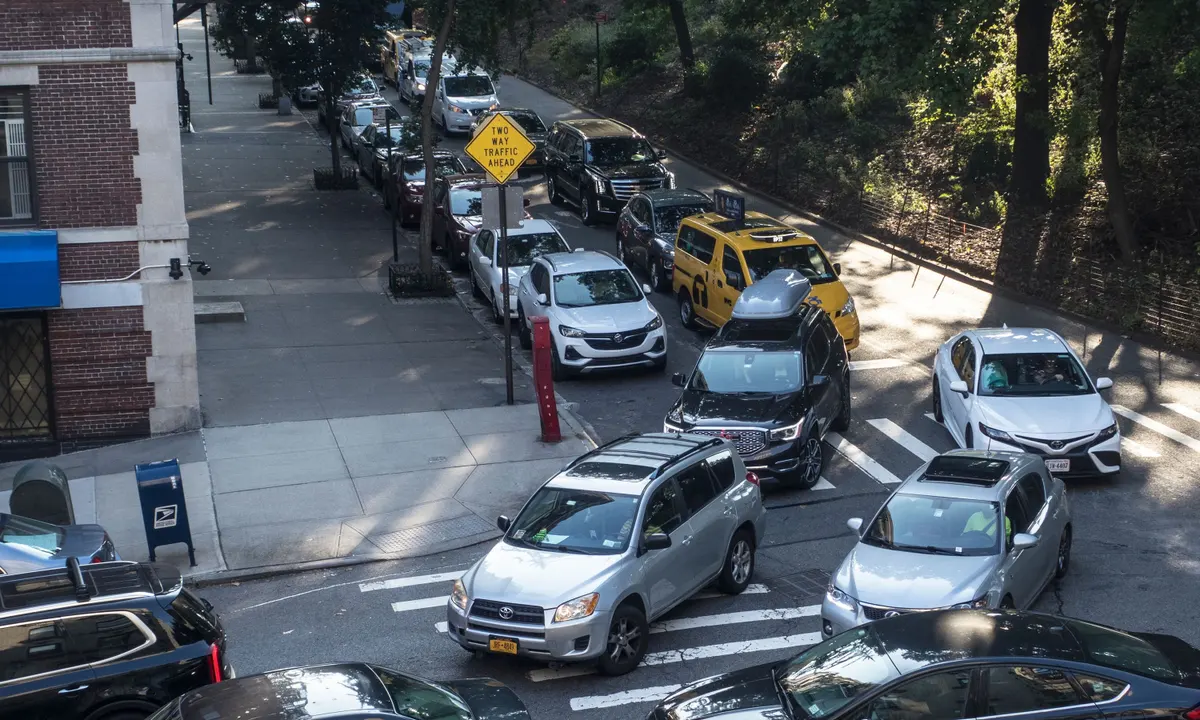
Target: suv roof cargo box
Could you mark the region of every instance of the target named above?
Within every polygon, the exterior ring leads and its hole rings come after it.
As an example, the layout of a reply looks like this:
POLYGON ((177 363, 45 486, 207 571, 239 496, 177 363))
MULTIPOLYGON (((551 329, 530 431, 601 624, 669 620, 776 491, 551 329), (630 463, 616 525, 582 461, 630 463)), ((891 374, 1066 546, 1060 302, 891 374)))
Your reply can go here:
POLYGON ((732 318, 746 320, 781 319, 795 316, 812 295, 812 287, 810 281, 798 270, 782 268, 773 271, 764 278, 751 284, 741 293, 732 310, 732 318))

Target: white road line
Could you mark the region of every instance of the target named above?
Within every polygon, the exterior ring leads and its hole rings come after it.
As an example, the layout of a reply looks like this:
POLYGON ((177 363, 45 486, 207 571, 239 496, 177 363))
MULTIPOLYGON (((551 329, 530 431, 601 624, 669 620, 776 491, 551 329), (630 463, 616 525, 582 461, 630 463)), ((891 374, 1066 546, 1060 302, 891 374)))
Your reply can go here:
POLYGON ((1164 407, 1165 407, 1185 417, 1194 421, 1200 422, 1200 412, 1197 411, 1189 406, 1178 403, 1164 403, 1164 407))
MULTIPOLYGON (((731 597, 730 595, 717 591, 703 591, 692 596, 688 601, 697 600, 714 599, 725 597, 731 597)), ((771 592, 767 586, 760 584, 749 584, 741 594, 765 594, 771 592)))
POLYGON ((905 366, 911 364, 907 361, 898 359, 877 359, 873 360, 869 360, 851 361, 848 368, 853 371, 891 368, 905 366))
POLYGON ((1111 409, 1118 414, 1164 436, 1188 447, 1200 454, 1200 441, 1177 431, 1159 422, 1120 405, 1112 405, 1111 409))
POLYGON ((1160 453, 1154 449, 1125 437, 1121 437, 1121 443, 1122 447, 1126 452, 1138 457, 1147 458, 1151 458, 1160 457, 1160 453))
POLYGON ((460 570, 452 572, 439 573, 417 576, 410 576, 359 584, 359 590, 363 592, 411 587, 442 582, 450 582, 461 577, 464 571, 460 570))
POLYGON ((931 421, 937 423, 937 421, 933 413, 924 413, 924 417, 925 417, 931 421))
POLYGON ((829 482, 826 478, 822 476, 814 486, 809 490, 834 490, 837 488, 829 482))
POLYGON ((838 433, 831 432, 826 434, 825 441, 831 445, 851 462, 877 481, 884 484, 900 484, 900 479, 838 433))
POLYGON ((649 633, 654 634, 743 623, 797 619, 807 617, 820 616, 821 605, 812 605, 795 608, 781 608, 727 613, 705 616, 682 618, 651 623, 649 633))
POLYGON ((586 696, 571 699, 570 706, 573 711, 579 711, 612 707, 643 702, 660 701, 668 695, 682 688, 684 686, 678 684, 635 689, 606 695, 586 696))
POLYGON ((868 423, 887 436, 924 461, 929 461, 938 455, 937 451, 914 436, 889 419, 869 419, 868 423))
POLYGON ((445 606, 448 600, 448 596, 440 596, 392 603, 391 607, 394 612, 401 612, 445 606))
MULTIPOLYGON (((822 641, 821 633, 806 633, 801 634, 732 642, 651 653, 647 653, 643 658, 641 666, 658 666, 681 662, 746 653, 788 649, 798 651, 822 641)), ((571 665, 555 669, 550 668, 533 670, 525 674, 532 683, 595 674, 593 666, 571 665)))
POLYGON ((442 622, 435 623, 435 631, 439 633, 444 633, 448 632, 448 623, 444 621, 442 622))

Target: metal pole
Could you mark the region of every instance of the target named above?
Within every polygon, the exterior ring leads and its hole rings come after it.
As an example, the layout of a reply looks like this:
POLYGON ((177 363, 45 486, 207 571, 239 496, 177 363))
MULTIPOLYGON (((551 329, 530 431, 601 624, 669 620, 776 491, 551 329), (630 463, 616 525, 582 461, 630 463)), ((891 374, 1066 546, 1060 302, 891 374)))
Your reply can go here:
POLYGON ((209 37, 206 5, 201 5, 201 17, 204 30, 204 38, 207 80, 209 104, 212 105, 213 101, 211 77, 211 67, 209 41, 209 37))
POLYGON ((601 93, 601 55, 600 32, 600 23, 597 18, 595 29, 596 41, 596 99, 599 100, 601 93))
MULTIPOLYGON (((394 263, 399 263, 398 252, 398 235, 396 217, 397 210, 399 203, 399 185, 397 180, 397 196, 392 208, 392 226, 391 230, 392 234, 393 258, 394 263)), ((390 124, 390 113, 385 111, 385 117, 388 147, 387 148, 387 166, 390 170, 391 165, 390 160, 392 156, 390 124)), ((383 191, 386 193, 386 183, 383 191)))
POLYGON ((510 289, 509 262, 507 240, 507 218, 506 185, 499 185, 500 246, 502 270, 502 280, 501 287, 504 291, 503 310, 504 324, 506 399, 508 405, 514 405, 513 371, 512 366, 512 348, 510 306, 509 294, 510 289))

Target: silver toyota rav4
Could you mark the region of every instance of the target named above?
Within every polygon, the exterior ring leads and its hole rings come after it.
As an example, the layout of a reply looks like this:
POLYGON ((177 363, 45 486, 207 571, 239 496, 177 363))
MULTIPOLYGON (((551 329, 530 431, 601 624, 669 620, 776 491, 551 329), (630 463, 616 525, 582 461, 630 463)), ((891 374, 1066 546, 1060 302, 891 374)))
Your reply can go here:
POLYGON ((633 671, 646 651, 650 620, 658 618, 715 580, 724 593, 741 593, 752 580, 756 550, 765 530, 765 512, 756 475, 747 472, 730 441, 697 435, 660 433, 626 436, 581 456, 543 485, 526 504, 514 521, 502 515, 497 522, 505 537, 455 583, 447 606, 449 636, 466 649, 533 657, 556 662, 596 661, 602 673, 616 675, 633 671))

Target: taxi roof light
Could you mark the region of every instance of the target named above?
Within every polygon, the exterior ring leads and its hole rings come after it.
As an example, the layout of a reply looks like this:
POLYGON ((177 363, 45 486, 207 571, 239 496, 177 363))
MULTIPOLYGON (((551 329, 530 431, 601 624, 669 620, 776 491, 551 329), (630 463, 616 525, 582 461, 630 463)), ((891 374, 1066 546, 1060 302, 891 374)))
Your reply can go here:
POLYGON ((764 278, 751 284, 743 291, 734 305, 731 315, 734 319, 750 320, 781 319, 795 316, 804 305, 815 302, 812 292, 811 282, 798 270, 782 268, 773 271, 764 278))

